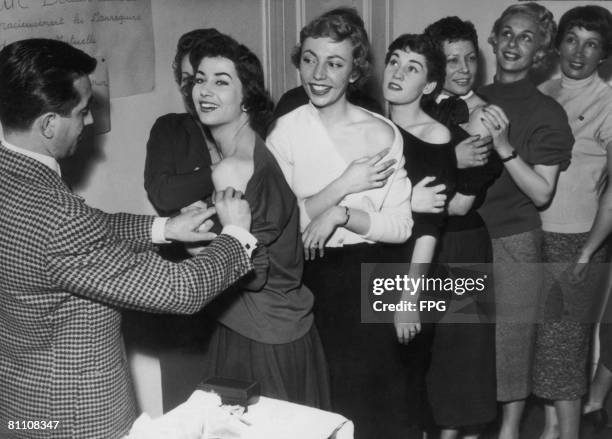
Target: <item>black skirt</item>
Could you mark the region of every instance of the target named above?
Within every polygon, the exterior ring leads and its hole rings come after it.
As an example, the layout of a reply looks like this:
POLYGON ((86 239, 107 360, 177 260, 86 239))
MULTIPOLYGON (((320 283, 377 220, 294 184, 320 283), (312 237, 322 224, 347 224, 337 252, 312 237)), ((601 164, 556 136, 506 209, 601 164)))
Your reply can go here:
MULTIPOLYGON (((470 323, 446 323, 443 317, 433 328, 430 365, 427 374, 427 394, 435 423, 443 427, 467 427, 487 423, 496 417, 495 325, 487 322, 492 320, 493 308, 492 273, 488 272, 488 289, 476 296, 459 296, 452 294, 447 297, 450 302, 446 308, 458 308, 468 315, 477 319, 470 323)), ((477 227, 443 233, 438 256, 438 263, 492 263, 491 241, 485 226, 477 227)), ((476 277, 482 276, 482 271, 476 271, 472 274, 476 277)), ((469 276, 468 272, 462 271, 461 276, 469 276)))
POLYGON ((394 326, 390 323, 361 323, 360 263, 396 262, 398 247, 379 244, 358 244, 335 248, 326 248, 324 257, 305 263, 304 282, 315 295, 314 315, 329 365, 332 403, 332 409, 353 421, 355 425, 355 438, 362 439, 381 437, 414 437, 417 430, 414 425, 424 416, 421 412, 427 345, 422 338, 415 344, 403 346, 397 342, 394 326))

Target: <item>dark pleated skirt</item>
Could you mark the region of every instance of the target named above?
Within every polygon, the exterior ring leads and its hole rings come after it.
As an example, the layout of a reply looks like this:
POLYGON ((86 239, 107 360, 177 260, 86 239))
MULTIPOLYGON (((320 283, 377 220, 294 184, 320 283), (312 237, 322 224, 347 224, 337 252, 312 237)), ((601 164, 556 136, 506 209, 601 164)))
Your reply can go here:
MULTIPOLYGON (((462 270, 457 273, 462 277, 480 278, 486 273, 488 281, 488 289, 473 296, 450 294, 447 309, 454 310, 448 318, 451 322, 445 322, 445 316, 434 325, 430 367, 427 373, 427 393, 435 423, 440 426, 453 427, 475 426, 486 423, 494 419, 496 415, 495 329, 494 324, 490 323, 494 309, 493 288, 491 267, 479 265, 478 271, 462 270), (466 321, 463 323, 452 323, 456 321, 466 321), (465 320, 461 319, 462 314, 466 316, 465 320)), ((487 229, 483 226, 459 231, 449 231, 443 234, 438 257, 439 264, 450 263, 474 263, 479 264, 492 262, 492 251, 490 238, 487 229)))
POLYGON ((252 380, 260 382, 262 396, 279 399, 328 410, 330 409, 329 385, 327 363, 315 324, 304 336, 290 343, 278 344, 270 344, 258 342, 245 337, 219 323, 211 335, 208 345, 206 363, 203 370, 202 378, 217 376, 243 380, 252 380))
POLYGON ((397 247, 378 244, 358 244, 325 250, 325 256, 305 263, 304 282, 315 295, 315 321, 319 331, 329 365, 332 402, 332 408, 355 423, 355 439, 383 438, 412 438, 417 434, 416 423, 425 416, 421 411, 423 406, 425 359, 428 353, 427 344, 422 337, 406 348, 397 342, 394 328, 391 323, 361 323, 360 263, 396 262, 397 247))

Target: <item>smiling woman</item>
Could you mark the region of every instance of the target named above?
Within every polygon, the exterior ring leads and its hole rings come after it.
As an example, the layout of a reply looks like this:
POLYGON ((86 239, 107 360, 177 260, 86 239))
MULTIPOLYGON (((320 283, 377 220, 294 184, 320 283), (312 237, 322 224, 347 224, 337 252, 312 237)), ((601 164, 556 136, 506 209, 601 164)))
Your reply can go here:
POLYGON ((559 172, 568 167, 573 139, 565 111, 557 102, 538 91, 528 77, 529 71, 541 65, 549 52, 556 26, 551 13, 537 2, 509 6, 495 22, 489 40, 496 56, 497 68, 494 83, 478 90, 489 104, 482 112, 483 123, 491 134, 494 148, 504 164, 502 174, 488 190, 486 199, 480 210, 492 237, 497 318, 496 333, 497 399, 503 404, 503 419, 499 439, 516 438, 525 400, 531 392, 531 374, 535 335, 535 326, 542 273, 540 269, 542 233, 538 208, 548 204, 554 193, 559 172), (523 262, 518 268, 515 264, 516 260, 523 262))
POLYGON ((330 367, 333 408, 354 421, 358 438, 393 437, 406 430, 403 406, 394 403, 402 401, 404 387, 399 383, 391 389, 381 385, 390 375, 402 381, 401 364, 392 326, 361 324, 360 275, 361 263, 386 261, 389 247, 377 243, 401 243, 409 239, 412 224, 410 202, 411 186, 403 166, 401 135, 389 120, 349 103, 346 91, 365 79, 370 67, 369 41, 361 19, 354 10, 345 8, 316 18, 301 30, 299 43, 292 57, 310 102, 279 118, 267 139, 268 146, 277 159, 292 190, 297 196, 307 262, 303 282, 310 287, 316 296, 315 316, 330 367))
MULTIPOLYGON (((587 390, 587 362, 594 317, 587 312, 593 305, 601 302, 602 280, 598 263, 591 266, 587 273, 584 268, 588 262, 603 262, 605 258, 602 243, 612 230, 612 187, 601 184, 612 177, 612 89, 598 76, 597 68, 610 54, 612 47, 612 15, 606 8, 589 5, 568 10, 561 18, 556 43, 560 56, 561 78, 549 80, 540 86, 540 90, 560 103, 566 111, 576 140, 573 146, 571 163, 568 169, 560 175, 555 195, 549 207, 541 212, 544 234, 544 260, 551 263, 545 286, 547 312, 537 332, 534 368, 534 394, 555 404, 547 407, 547 423, 543 438, 557 437, 567 439, 578 437, 581 399, 587 390), (565 272, 576 273, 568 281, 565 272)), ((605 393, 593 391, 586 411, 593 411, 599 408, 595 395, 605 393)), ((604 365, 599 366, 598 378, 608 370, 604 365)), ((610 348, 602 342, 602 359, 610 348)))
POLYGON ((302 283, 303 251, 299 233, 299 215, 295 198, 278 165, 258 134, 264 131, 271 116, 272 102, 264 86, 263 69, 257 58, 247 47, 220 33, 194 48, 190 54, 190 61, 194 69, 191 91, 195 112, 201 123, 208 128, 223 158, 213 169, 212 178, 216 191, 232 187, 243 193, 251 208, 253 217, 251 231, 258 241, 254 256, 255 271, 206 310, 219 322, 210 337, 203 377, 214 375, 260 382, 262 395, 316 407, 329 408, 329 394, 325 359, 312 314, 313 294, 302 283))

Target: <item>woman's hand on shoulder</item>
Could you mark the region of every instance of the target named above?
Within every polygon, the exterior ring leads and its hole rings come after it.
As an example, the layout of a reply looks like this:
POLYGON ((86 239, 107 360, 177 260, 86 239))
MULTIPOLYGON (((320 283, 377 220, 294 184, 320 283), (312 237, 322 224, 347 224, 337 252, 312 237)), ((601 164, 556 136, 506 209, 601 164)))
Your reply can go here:
POLYGON ((384 186, 389 178, 394 172, 393 166, 398 162, 394 159, 382 160, 389 152, 389 148, 387 148, 371 156, 362 157, 351 162, 339 178, 345 196, 352 193, 356 193, 384 186))
POLYGON ((478 135, 466 138, 455 146, 455 153, 457 161, 457 165, 458 169, 463 169, 480 166, 487 164, 492 146, 491 138, 488 135, 482 138, 478 135))
POLYGON ((508 150, 512 150, 508 137, 510 122, 506 114, 500 107, 491 104, 482 108, 481 116, 481 120, 483 124, 490 133, 494 148, 500 153, 505 153, 501 155, 506 157, 508 150))

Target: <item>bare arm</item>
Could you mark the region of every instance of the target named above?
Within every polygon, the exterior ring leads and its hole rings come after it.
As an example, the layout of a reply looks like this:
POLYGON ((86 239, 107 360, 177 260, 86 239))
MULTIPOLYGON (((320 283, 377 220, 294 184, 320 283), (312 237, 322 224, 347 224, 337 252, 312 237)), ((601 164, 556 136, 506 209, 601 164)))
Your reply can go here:
POLYGON ((607 148, 607 177, 608 181, 605 191, 600 195, 597 213, 592 227, 588 237, 581 251, 578 261, 580 263, 588 263, 593 255, 612 231, 612 186, 611 182, 612 176, 612 143, 607 148))
POLYGON ((475 195, 465 195, 460 193, 456 193, 453 197, 449 203, 448 210, 448 215, 458 216, 462 216, 467 214, 472 207, 475 200, 475 195))
POLYGON ((308 198, 304 202, 304 206, 309 217, 314 218, 330 208, 339 204, 343 198, 352 193, 356 193, 384 186, 394 171, 392 167, 398 161, 394 159, 382 160, 389 152, 389 147, 374 155, 361 158, 353 161, 341 175, 316 194, 308 198))
MULTIPOLYGON (((427 276, 433 257, 437 240, 434 236, 428 235, 423 235, 416 240, 411 259, 408 274, 410 278, 417 279, 423 276, 427 276)), ((395 311, 394 322, 398 343, 407 344, 421 331, 421 324, 418 310, 413 312, 407 311, 395 311)), ((400 301, 407 301, 411 303, 417 304, 420 296, 420 291, 404 291, 401 296, 400 301)))

